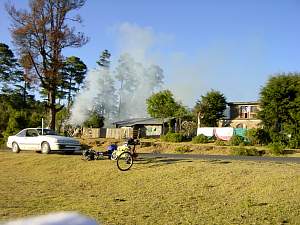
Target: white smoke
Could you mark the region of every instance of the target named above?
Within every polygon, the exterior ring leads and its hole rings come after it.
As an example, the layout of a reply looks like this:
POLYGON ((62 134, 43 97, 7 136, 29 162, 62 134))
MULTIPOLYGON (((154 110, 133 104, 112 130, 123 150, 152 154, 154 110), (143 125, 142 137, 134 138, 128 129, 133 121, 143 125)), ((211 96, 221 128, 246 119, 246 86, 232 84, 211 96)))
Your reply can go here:
POLYGON ((120 57, 119 64, 116 70, 116 78, 120 82, 119 97, 119 107, 118 119, 124 119, 142 117, 147 117, 146 106, 146 99, 156 91, 160 89, 163 83, 163 71, 159 66, 153 65, 146 67, 142 64, 135 61, 133 59, 130 55, 125 54, 120 57))
POLYGON ((161 68, 154 64, 154 60, 151 60, 151 56, 150 51, 156 41, 156 37, 151 28, 143 28, 127 23, 120 25, 116 31, 118 38, 118 43, 120 47, 120 55, 117 63, 111 62, 117 66, 106 69, 99 69, 90 71, 87 75, 85 86, 77 95, 71 110, 71 116, 69 122, 74 125, 81 125, 89 116, 93 110, 104 116, 106 122, 111 122, 118 119, 126 119, 147 116, 146 105, 146 99, 162 87, 163 81, 163 72, 161 68), (116 86, 111 75, 111 74, 115 74, 116 86))
MULTIPOLYGON (((152 95, 156 91, 161 89, 163 82, 163 70, 158 66, 157 66, 153 56, 153 51, 154 45, 160 42, 162 38, 159 34, 155 34, 152 28, 148 27, 140 27, 134 24, 124 23, 117 28, 118 39, 118 43, 120 50, 120 54, 121 54, 116 72, 116 77, 125 76, 125 87, 122 88, 122 84, 120 84, 120 97, 121 101, 120 108, 119 119, 124 119, 140 117, 147 117, 146 104, 146 99, 152 95), (126 78, 128 78, 127 83, 126 78)), ((118 79, 121 83, 120 79, 118 79)))
POLYGON ((117 28, 116 33, 117 31, 118 46, 120 50, 120 55, 124 54, 128 54, 132 56, 134 60, 145 65, 146 66, 153 63, 150 59, 150 51, 153 46, 157 41, 156 36, 153 31, 151 27, 140 27, 134 24, 127 23, 123 23, 117 28))
POLYGON ((104 68, 99 68, 101 69, 97 69, 89 71, 86 78, 84 88, 80 90, 76 97, 71 110, 71 115, 69 121, 70 124, 76 125, 80 125, 87 120, 91 113, 96 111, 104 116, 110 117, 110 111, 115 105, 115 99, 113 85, 113 81, 108 70, 104 68), (107 110, 103 110, 104 107, 107 110), (102 109, 102 113, 98 112, 101 111, 102 109))

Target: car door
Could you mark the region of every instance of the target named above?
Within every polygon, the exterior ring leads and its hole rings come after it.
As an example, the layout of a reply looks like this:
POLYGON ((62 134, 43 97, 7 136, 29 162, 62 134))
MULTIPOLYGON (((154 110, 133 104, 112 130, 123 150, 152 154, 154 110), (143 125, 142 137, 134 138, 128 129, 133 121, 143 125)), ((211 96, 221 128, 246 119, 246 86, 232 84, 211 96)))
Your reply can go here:
POLYGON ((15 142, 20 146, 18 147, 22 150, 26 150, 27 145, 26 142, 26 130, 27 129, 23 130, 16 135, 15 136, 13 142, 15 142))
POLYGON ((30 150, 40 150, 40 140, 38 132, 36 129, 28 129, 28 131, 26 137, 27 149, 30 150))
POLYGON ((38 131, 35 129, 31 129, 30 145, 30 148, 33 150, 38 150, 42 149, 40 147, 40 139, 38 131))

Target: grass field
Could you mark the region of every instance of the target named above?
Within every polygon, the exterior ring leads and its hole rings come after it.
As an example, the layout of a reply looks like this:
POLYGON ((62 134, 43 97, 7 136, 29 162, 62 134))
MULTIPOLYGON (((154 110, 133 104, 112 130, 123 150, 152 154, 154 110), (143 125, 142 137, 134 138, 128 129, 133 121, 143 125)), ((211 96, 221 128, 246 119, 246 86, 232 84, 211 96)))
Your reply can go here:
POLYGON ((5 220, 32 215, 37 215, 59 211, 76 211, 94 218, 102 224, 159 224, 163 225, 172 224, 300 224, 300 164, 261 163, 232 161, 215 161, 160 159, 138 160, 129 172, 118 171, 115 162, 107 160, 92 161, 88 162, 82 160, 80 155, 64 155, 56 154, 44 155, 36 153, 25 153, 15 154, 8 152, 0 152, 0 166, 1 170, 0 183, 0 212, 1 220, 5 220))

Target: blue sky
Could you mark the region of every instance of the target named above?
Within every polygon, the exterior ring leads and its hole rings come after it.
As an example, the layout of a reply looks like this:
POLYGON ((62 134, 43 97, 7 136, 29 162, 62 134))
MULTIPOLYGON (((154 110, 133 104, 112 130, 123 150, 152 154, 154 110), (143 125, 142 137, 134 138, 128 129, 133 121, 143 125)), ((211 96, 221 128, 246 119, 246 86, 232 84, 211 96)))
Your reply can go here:
MULTIPOLYGON (((117 61, 119 54, 130 48, 144 48, 144 60, 157 64, 164 70, 165 80, 165 88, 171 89, 177 98, 187 105, 192 107, 197 99, 211 89, 221 91, 226 97, 228 101, 254 101, 258 99, 260 89, 265 83, 270 75, 281 72, 294 72, 299 71, 300 63, 300 0, 251 0, 246 1, 234 0, 187 0, 183 1, 159 0, 111 0, 107 1, 89 0, 78 13, 82 16, 83 24, 78 27, 78 31, 82 31, 91 38, 87 45, 79 49, 69 49, 64 52, 66 56, 75 55, 81 58, 90 69, 96 66, 95 62, 102 50, 107 49, 112 53, 113 64, 117 61)), ((0 0, 0 42, 5 42, 13 49, 8 31, 9 19, 4 8, 6 0, 0 0)), ((10 0, 18 7, 26 7, 27 1, 10 0)))

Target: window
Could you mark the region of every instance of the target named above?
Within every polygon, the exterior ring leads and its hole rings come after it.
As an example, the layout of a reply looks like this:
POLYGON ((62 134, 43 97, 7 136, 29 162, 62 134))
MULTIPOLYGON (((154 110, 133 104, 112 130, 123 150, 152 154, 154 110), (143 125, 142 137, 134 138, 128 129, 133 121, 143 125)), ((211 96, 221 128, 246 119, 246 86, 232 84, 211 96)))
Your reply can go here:
POLYGON ((250 114, 250 118, 257 118, 258 107, 256 106, 251 106, 250 114))
POLYGON ((249 118, 250 108, 249 106, 240 106, 240 118, 246 119, 249 118))
POLYGON ((251 106, 250 111, 252 113, 257 113, 258 111, 258 107, 256 106, 251 106))
POLYGON ((244 119, 253 119, 257 118, 257 113, 259 110, 258 111, 258 106, 254 105, 244 105, 239 107, 239 118, 244 119))
POLYGON ((26 135, 26 130, 23 130, 16 135, 16 136, 23 137, 27 136, 26 135))
POLYGON ((38 136, 38 134, 37 130, 31 129, 30 129, 26 131, 26 136, 29 137, 33 137, 38 136))
MULTIPOLYGON (((43 130, 42 132, 42 129, 37 129, 38 132, 41 136, 43 132, 43 134, 44 135, 56 135, 58 134, 54 131, 49 129, 43 129, 43 130)), ((90 129, 89 132, 92 132, 90 129)))

